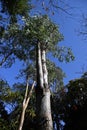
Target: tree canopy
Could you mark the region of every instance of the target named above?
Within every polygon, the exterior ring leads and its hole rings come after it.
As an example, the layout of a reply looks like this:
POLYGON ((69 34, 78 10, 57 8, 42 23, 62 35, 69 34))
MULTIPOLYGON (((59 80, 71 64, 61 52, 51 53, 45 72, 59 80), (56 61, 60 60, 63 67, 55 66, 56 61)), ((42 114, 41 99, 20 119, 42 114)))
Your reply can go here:
MULTIPOLYGON (((31 16, 28 12, 30 8, 30 1, 25 1, 21 0, 17 1, 13 1, 7 0, 9 1, 1 1, 2 13, 8 12, 7 13, 6 18, 2 18, 1 16, 1 21, 5 20, 5 23, 2 22, 0 30, 1 31, 0 38, 0 57, 1 55, 0 62, 0 66, 9 67, 11 67, 13 63, 15 63, 18 58, 24 65, 21 71, 21 75, 24 74, 26 75, 26 78, 29 77, 31 82, 32 81, 37 81, 37 85, 35 86, 36 100, 37 105, 35 109, 33 105, 30 110, 30 114, 33 113, 32 121, 34 121, 34 115, 37 119, 37 127, 40 129, 48 129, 45 127, 49 127, 49 130, 53 129, 52 126, 51 114, 50 101, 50 87, 58 87, 63 86, 63 80, 64 74, 60 68, 54 63, 52 62, 50 57, 52 57, 58 59, 58 61, 64 61, 68 62, 74 59, 74 57, 71 49, 66 47, 61 47, 59 46, 59 42, 64 39, 63 35, 60 33, 59 26, 54 23, 47 15, 40 15, 42 14, 31 16), (7 23, 6 20, 7 18, 8 20, 8 16, 12 16, 9 19, 7 23), (43 121, 44 118, 46 123, 42 123, 42 125, 40 125, 44 120, 43 121), (36 113, 35 114, 35 110, 36 108, 36 113), (12 3, 12 7, 11 5, 10 3, 12 3)), ((19 109, 21 108, 20 105, 20 101, 21 97, 23 100, 23 97, 19 91, 15 91, 16 89, 14 91, 10 90, 9 91, 11 94, 12 103, 15 105, 14 110, 9 116, 9 118, 13 118, 13 120, 9 122, 13 125, 12 128, 16 129, 18 125, 19 113, 20 115, 19 109), (15 99, 15 96, 17 97, 17 100, 12 100, 15 99), (16 118, 13 116, 16 115, 16 118)), ((23 90, 24 85, 17 85, 18 87, 22 87, 23 90)), ((54 6, 53 2, 49 1, 52 5, 53 6, 54 6)))
MULTIPOLYGON (((48 56, 48 52, 49 53, 55 57, 59 59, 59 61, 63 61, 64 60, 68 62, 69 60, 73 60, 74 58, 72 52, 70 48, 62 47, 61 48, 58 44, 59 41, 63 40, 63 36, 64 35, 60 34, 58 26, 53 23, 47 16, 33 16, 35 17, 30 17, 26 19, 26 18, 23 17, 23 20, 24 24, 22 25, 18 23, 8 25, 6 30, 3 32, 0 42, 1 40, 0 47, 0 54, 2 58, 0 65, 1 64, 2 66, 3 62, 5 66, 9 66, 9 67, 15 62, 16 58, 19 58, 21 60, 28 61, 29 65, 27 66, 32 66, 28 68, 25 70, 29 69, 29 72, 32 67, 33 71, 30 73, 27 73, 33 76, 33 74, 35 75, 35 50, 37 42, 41 42, 41 46, 46 49, 47 54, 48 56), (33 62, 34 64, 32 64, 33 62)), ((58 76, 57 75, 56 71, 58 69, 55 64, 48 58, 48 62, 47 63, 49 67, 48 66, 48 70, 51 74, 51 70, 50 72, 49 69, 53 69, 56 74, 56 75, 53 76, 58 76), (56 69, 54 68, 56 67, 56 69)), ((53 77, 53 78, 57 80, 55 77, 53 77)), ((53 81, 52 77, 51 78, 53 81)))
POLYGON ((80 129, 78 130, 86 129, 87 127, 86 121, 87 121, 86 113, 87 105, 87 100, 86 96, 87 90, 86 86, 87 84, 87 77, 86 79, 87 74, 85 73, 84 73, 81 78, 73 80, 70 81, 69 84, 68 84, 57 93, 54 94, 52 106, 53 108, 53 113, 54 123, 55 121, 57 125, 57 129, 60 129, 58 128, 63 127, 64 130, 71 130, 75 129, 73 130, 80 129), (64 122, 61 124, 60 120, 64 122))

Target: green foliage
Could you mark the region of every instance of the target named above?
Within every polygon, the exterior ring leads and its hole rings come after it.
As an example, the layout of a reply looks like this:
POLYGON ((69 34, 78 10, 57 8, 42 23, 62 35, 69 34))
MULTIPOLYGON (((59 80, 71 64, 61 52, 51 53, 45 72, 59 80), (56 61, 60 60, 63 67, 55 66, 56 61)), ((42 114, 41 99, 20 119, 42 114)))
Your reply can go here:
MULTIPOLYGON (((14 84, 14 85, 11 90, 7 82, 1 79, 0 82, 0 129, 3 130, 13 130, 18 129, 19 121, 20 121, 20 117, 22 109, 21 110, 22 106, 22 103, 24 98, 25 88, 26 88, 25 83, 23 84, 14 84), (10 113, 8 114, 6 110, 4 109, 8 108, 8 110, 10 113), (11 108, 11 112, 10 110, 11 108)), ((32 122, 33 121, 35 116, 36 116, 35 111, 35 94, 33 94, 28 107, 26 111, 26 119, 28 119, 27 121, 30 126, 30 122, 32 122)), ((29 85, 29 90, 31 86, 32 85, 29 85)), ((26 122, 25 123, 26 125, 26 122)))
POLYGON ((23 26, 16 23, 15 24, 11 24, 9 25, 7 30, 4 33, 2 38, 1 39, 1 56, 6 57, 7 65, 8 66, 10 67, 13 62, 14 64, 14 60, 15 62, 16 57, 20 59, 20 60, 24 60, 25 63, 25 60, 30 60, 28 59, 35 61, 35 54, 36 42, 40 42, 42 43, 42 47, 45 47, 47 51, 47 52, 55 50, 56 47, 54 46, 56 45, 58 41, 62 40, 63 36, 59 33, 57 26, 53 23, 51 21, 47 16, 37 16, 39 17, 34 17, 30 18, 30 16, 28 19, 24 19, 25 25, 23 25, 23 26))
POLYGON ((52 107, 53 117, 54 123, 55 121, 59 130, 60 122, 60 120, 63 120, 64 121, 66 125, 64 126, 64 130, 74 130, 72 129, 76 130, 77 129, 81 130, 84 129, 82 128, 87 129, 87 123, 86 125, 87 117, 85 116, 87 113, 86 111, 87 107, 87 86, 86 88, 87 84, 87 73, 84 73, 81 78, 73 80, 70 81, 68 85, 67 85, 63 88, 58 91, 58 92, 53 94, 52 101, 52 107))
POLYGON ((9 123, 5 120, 0 118, 0 130, 10 130, 10 128, 9 123))
POLYGON ((13 99, 15 95, 13 91, 12 93, 12 89, 11 91, 10 87, 7 82, 1 79, 0 80, 0 99, 5 102, 9 102, 8 103, 12 101, 12 97, 13 99))
POLYGON ((47 66, 48 72, 49 76, 48 74, 49 82, 49 86, 51 86, 54 91, 56 91, 60 88, 63 87, 63 79, 65 76, 65 75, 60 67, 57 67, 54 62, 53 62, 48 59, 47 60, 47 66))
MULTIPOLYGON (((21 48, 22 46, 25 47, 23 46, 28 47, 36 46, 35 45, 36 42, 41 42, 43 47, 45 45, 49 52, 50 51, 54 49, 55 51, 55 46, 59 41, 63 40, 63 37, 59 32, 58 26, 53 23, 48 17, 44 15, 45 16, 37 16, 25 19, 25 18, 23 19, 25 23, 25 26, 24 24, 22 28, 21 25, 17 24, 9 24, 11 25, 7 27, 9 28, 5 31, 4 38, 6 40, 7 40, 10 38, 12 40, 12 38, 18 42, 17 44, 20 44, 21 48), (26 41, 23 40, 27 39, 26 40, 26 41)), ((11 41, 14 42, 15 42, 15 41, 11 41)), ((6 41, 8 42, 10 41, 6 41)), ((27 49, 26 47, 25 49, 27 49)))
POLYGON ((87 83, 87 79, 85 78, 81 78, 79 79, 78 79, 74 81, 70 81, 70 83, 68 85, 69 92, 67 93, 70 93, 66 96, 69 96, 70 102, 71 102, 72 99, 72 103, 80 105, 83 105, 84 103, 87 99, 86 94, 87 96, 87 87, 86 89, 87 83), (72 94, 72 92, 73 92, 73 93, 72 94))
POLYGON ((58 26, 54 23, 45 15, 41 16, 36 16, 27 18, 23 18, 23 22, 24 22, 23 26, 16 23, 17 24, 10 24, 7 29, 4 33, 2 38, 1 39, 1 46, 2 44, 1 54, 5 52, 6 53, 8 53, 5 55, 9 55, 8 51, 12 53, 10 54, 14 54, 12 59, 12 57, 9 58, 11 64, 15 59, 16 57, 20 59, 21 60, 25 60, 30 58, 32 61, 32 57, 34 61, 35 59, 35 51, 36 45, 39 41, 41 44, 42 48, 45 48, 47 52, 53 53, 51 54, 60 60, 58 61, 65 61, 69 62, 69 61, 74 59, 74 57, 70 48, 63 47, 59 47, 58 44, 59 41, 63 40, 63 35, 60 34, 58 26), (3 45, 4 42, 4 47, 3 45))
POLYGON ((75 58, 72 52, 72 49, 67 47, 61 46, 63 47, 57 46, 56 45, 56 49, 53 53, 53 56, 56 58, 58 58, 60 62, 69 62, 74 60, 75 58))
MULTIPOLYGON (((84 128, 87 128, 87 127, 84 121, 85 120, 87 121, 86 113, 87 105, 87 97, 86 99, 87 91, 87 79, 86 74, 87 76, 86 72, 80 79, 78 79, 70 81, 68 85, 63 88, 59 89, 56 93, 53 94, 51 102, 52 103, 52 107, 53 121, 57 124, 58 128, 60 124, 60 120, 62 120, 69 126, 67 126, 68 128, 67 129, 71 129, 76 127, 75 122, 76 120, 77 122, 78 130, 79 128, 78 122, 80 123, 80 127, 84 126, 84 128), (83 120, 82 121, 82 122, 79 121, 83 120), (71 124, 75 123, 74 124, 74 125, 71 124), (68 125, 69 123, 70 125, 68 125)), ((3 122, 6 117, 5 115, 3 119, 2 117, 0 120, 1 126, 3 129, 3 130, 7 130, 3 127, 6 127, 8 129, 8 127, 12 128, 14 130, 18 128, 19 120, 21 112, 21 108, 22 102, 24 95, 25 89, 25 85, 23 84, 15 84, 14 86, 15 90, 15 94, 17 91, 18 95, 19 96, 14 97, 16 104, 16 105, 15 109, 11 112, 9 116, 10 118, 10 125, 9 127, 8 121, 7 123, 5 119, 6 124, 8 124, 8 125, 2 126, 3 124, 3 122)), ((34 119, 36 115, 35 114, 35 109, 36 111, 35 104, 35 94, 33 94, 31 99, 30 102, 30 103, 26 112, 26 117, 23 129, 28 128, 30 125, 30 128, 34 127, 35 123, 35 121, 34 119)), ((2 102, 2 105, 0 107, 1 112, 5 114, 5 110, 2 102)), ((8 115, 6 113, 7 117, 8 119, 8 115)), ((51 64, 50 62, 49 64, 51 64)), ((66 128, 66 126, 64 127, 66 128)), ((64 130, 66 130, 65 128, 64 130)), ((82 130, 81 128, 80 130, 82 130)))
POLYGON ((1 40, 2 41, 6 43, 4 46, 6 45, 7 49, 6 47, 7 51, 8 49, 12 51, 19 59, 23 59, 24 60, 28 58, 28 54, 30 57, 31 58, 35 58, 35 52, 36 43, 40 42, 42 47, 46 49, 46 51, 52 53, 52 55, 59 59, 59 61, 64 61, 64 60, 68 62, 71 60, 75 59, 74 58, 72 51, 70 48, 63 47, 59 47, 58 44, 62 39, 63 41, 63 36, 59 31, 59 27, 54 23, 45 15, 42 16, 36 16, 27 18, 23 18, 24 25, 23 26, 16 23, 17 24, 11 24, 9 25, 7 30, 5 31, 3 36, 1 40))
POLYGON ((25 35, 30 39, 33 44, 33 41, 35 45, 35 42, 40 42, 42 45, 42 47, 45 47, 49 50, 47 51, 51 51, 53 50, 55 45, 60 41, 63 40, 63 35, 60 34, 58 26, 51 21, 48 17, 47 15, 42 15, 44 16, 35 16, 31 18, 27 19, 24 19, 25 23, 24 32, 25 30, 25 35))
POLYGON ((7 95, 9 91, 9 87, 7 83, 8 82, 3 81, 5 80, 0 79, 0 99, 3 99, 6 95, 7 97, 7 95), (2 98, 2 96, 3 96, 3 97, 2 98))
POLYGON ((87 123, 86 125, 87 119, 87 117, 84 115, 87 115, 87 110, 86 112, 87 106, 87 86, 86 88, 87 84, 87 76, 86 78, 87 73, 84 73, 81 78, 70 81, 68 85, 67 84, 68 92, 66 97, 68 108, 67 106, 68 110, 68 111, 66 110, 67 113, 69 110, 69 113, 67 114, 65 114, 65 119, 66 125, 64 130, 69 129, 78 129, 82 130, 83 129, 87 129, 87 123), (77 122, 76 125, 72 125, 75 124, 76 121, 77 122))
POLYGON ((11 105, 16 103, 14 102, 13 104, 13 100, 15 96, 14 95, 9 86, 7 82, 1 79, 0 80, 0 130, 10 130, 11 128, 9 120, 9 116, 6 110, 7 105, 9 105, 10 108, 10 105, 13 106, 11 105))
MULTIPOLYGON (((12 0, 14 1, 8 0, 1 0, 3 9, 3 11, 6 11, 12 16, 13 20, 12 18, 13 21, 6 25, 6 29, 3 25, 1 28, 0 43, 0 54, 1 66, 5 61, 5 67, 10 67, 14 63, 17 58, 25 62, 28 62, 27 67, 25 66, 24 70, 20 71, 28 75, 29 75, 33 81, 36 77, 35 59, 36 53, 36 44, 41 43, 41 49, 45 49, 48 55, 49 52, 54 56, 60 60, 58 61, 64 61, 64 60, 68 62, 74 58, 71 50, 68 48, 59 47, 59 42, 64 39, 62 34, 60 33, 59 28, 56 24, 51 21, 47 15, 28 17, 26 18, 27 13, 28 15, 29 7, 28 0, 12 0), (18 15, 23 15, 26 17, 22 17, 22 21, 18 23, 16 22, 14 18, 18 15)), ((25 90, 25 85, 23 84, 14 84, 15 90, 10 89, 8 85, 5 88, 5 85, 1 83, 1 88, 0 93, 1 99, 7 103, 11 103, 15 106, 13 111, 11 112, 9 116, 10 120, 10 128, 14 130, 17 129, 21 112, 21 108, 25 90)), ((49 75, 49 83, 50 85, 60 87, 58 86, 63 86, 63 77, 64 75, 61 69, 48 59, 47 63, 49 75)), ((26 116, 27 121, 32 120, 30 121, 34 121, 35 116, 35 95, 33 95, 33 97, 27 110, 26 116)), ((54 102, 58 105, 56 101, 54 102)), ((3 122, 3 118, 2 121, 0 122, 3 122)), ((55 114, 58 115, 58 113, 55 114)))
POLYGON ((30 4, 28 3, 31 1, 25 0, 0 0, 2 5, 2 11, 6 12, 4 11, 6 11, 11 15, 15 15, 19 14, 20 15, 24 15, 28 14, 28 12, 30 8, 30 4))
MULTIPOLYGON (((14 89, 15 93, 17 93, 18 94, 16 98, 15 99, 16 103, 16 107, 14 109, 10 114, 10 117, 11 121, 10 119, 11 126, 13 130, 18 129, 20 118, 22 110, 22 103, 24 98, 25 90, 26 88, 25 83, 23 84, 14 84, 14 89)), ((36 116, 35 111, 35 92, 32 96, 31 100, 30 101, 27 109, 26 112, 25 118, 24 129, 26 129, 26 122, 29 126, 30 129, 30 122, 32 122, 33 121, 35 116, 36 116)), ((30 90, 31 85, 30 83, 28 90, 29 88, 30 90)))

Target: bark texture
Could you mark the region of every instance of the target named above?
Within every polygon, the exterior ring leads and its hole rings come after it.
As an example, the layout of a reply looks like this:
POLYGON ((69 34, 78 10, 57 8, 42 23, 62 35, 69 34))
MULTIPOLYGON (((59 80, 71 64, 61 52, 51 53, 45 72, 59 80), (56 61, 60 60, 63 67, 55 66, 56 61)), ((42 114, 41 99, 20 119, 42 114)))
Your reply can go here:
POLYGON ((36 113, 37 117, 36 129, 39 130, 53 130, 53 126, 51 112, 50 97, 50 90, 48 84, 48 74, 46 64, 46 53, 45 49, 41 48, 41 44, 39 43, 38 43, 36 52, 37 52, 36 60, 37 66, 37 80, 36 95, 36 109, 37 107, 36 111, 37 109, 36 113))
POLYGON ((43 81, 44 83, 43 78, 43 71, 42 66, 41 53, 41 47, 39 42, 36 47, 36 54, 37 52, 36 59, 36 63, 37 67, 36 65, 37 71, 37 81, 38 87, 43 88, 43 81))
POLYGON ((36 95, 37 105, 37 130, 53 130, 53 126, 52 121, 51 112, 50 97, 50 90, 49 89, 47 90, 43 89, 43 91, 37 91, 36 95))
POLYGON ((42 49, 41 53, 42 51, 41 57, 42 55, 42 65, 43 73, 43 77, 44 87, 48 89, 49 85, 48 87, 48 73, 46 65, 46 51, 42 49))

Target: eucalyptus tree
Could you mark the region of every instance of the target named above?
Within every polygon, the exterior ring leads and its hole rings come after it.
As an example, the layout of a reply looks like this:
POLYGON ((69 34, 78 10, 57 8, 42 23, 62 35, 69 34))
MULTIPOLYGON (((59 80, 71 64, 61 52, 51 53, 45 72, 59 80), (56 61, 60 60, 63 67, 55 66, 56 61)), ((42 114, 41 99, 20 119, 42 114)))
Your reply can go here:
MULTIPOLYGON (((8 25, 7 29, 5 31, 4 30, 1 38, 0 51, 0 56, 2 57, 1 64, 1 65, 5 62, 4 66, 5 65, 10 67, 12 65, 16 58, 18 58, 23 61, 26 62, 27 60, 30 66, 33 66, 34 69, 30 76, 32 80, 36 80, 37 81, 36 90, 36 106, 37 124, 37 128, 38 130, 40 129, 49 130, 53 129, 52 122, 51 112, 50 99, 50 86, 48 80, 48 72, 46 64, 47 54, 51 53, 50 54, 50 55, 60 59, 62 62, 62 60, 66 60, 68 61, 74 58, 73 57, 71 50, 63 47, 61 49, 58 45, 58 42, 62 40, 63 40, 63 35, 60 34, 58 26, 53 23, 46 15, 42 16, 36 16, 27 18, 27 19, 23 17, 23 22, 22 24, 16 23, 8 25)), ((49 68, 51 67, 49 66, 48 66, 49 68)), ((58 81, 57 79, 56 83, 58 81)), ((49 60, 51 63, 50 59, 49 60)))
POLYGON ((66 86, 68 90, 67 94, 66 95, 65 101, 66 105, 65 116, 64 115, 65 126, 64 130, 68 129, 67 130, 71 129, 69 130, 75 129, 73 130, 77 129, 81 130, 83 129, 87 129, 87 123, 86 125, 87 117, 87 110, 86 112, 87 108, 87 86, 86 88, 87 84, 87 72, 85 72, 79 79, 75 79, 70 81, 69 84, 66 85, 66 86))
MULTIPOLYGON (((58 85, 60 84, 59 77, 57 72, 62 72, 50 59, 49 60, 47 56, 50 52, 50 56, 56 57, 57 58, 61 61, 65 60, 68 61, 73 58, 73 56, 71 50, 64 47, 60 48, 57 43, 62 40, 63 40, 63 36, 59 33, 59 28, 46 16, 40 16, 28 17, 28 12, 31 7, 29 3, 31 1, 25 0, 14 1, 9 0, 5 1, 6 0, 1 0, 2 6, 2 12, 8 12, 9 15, 10 13, 11 19, 10 24, 7 24, 6 28, 4 28, 4 24, 1 28, 1 32, 0 39, 1 37, 0 52, 1 59, 0 65, 4 64, 6 66, 4 67, 9 67, 14 63, 17 58, 23 61, 28 63, 27 67, 25 71, 26 72, 29 77, 30 75, 31 80, 35 80, 37 81, 36 90, 36 104, 37 109, 36 113, 37 117, 37 129, 46 129, 50 130, 53 129, 52 126, 51 108, 50 105, 50 85, 55 86, 55 84, 58 85), (24 16, 24 20, 18 23, 17 24, 17 19, 19 15, 24 16), (27 19, 25 18, 27 15, 27 19)), ((54 7, 58 8, 53 0, 49 0, 48 3, 54 7)), ((42 7, 44 7, 44 1, 42 1, 42 7)), ((49 10, 49 7, 46 7, 45 10, 49 10)), ((63 76, 63 73, 60 75, 63 76)))

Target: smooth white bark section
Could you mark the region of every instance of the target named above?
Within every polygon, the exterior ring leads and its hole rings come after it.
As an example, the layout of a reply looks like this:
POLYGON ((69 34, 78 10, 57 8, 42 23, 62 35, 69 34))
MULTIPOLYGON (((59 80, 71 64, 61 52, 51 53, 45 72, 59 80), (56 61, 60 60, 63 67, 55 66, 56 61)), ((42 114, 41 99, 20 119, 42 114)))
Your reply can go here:
POLYGON ((37 49, 38 53, 38 71, 39 75, 36 76, 39 76, 40 86, 42 89, 43 87, 43 74, 42 65, 41 54, 41 50, 40 43, 38 43, 38 51, 37 49))
POLYGON ((48 73, 46 65, 46 51, 44 50, 42 50, 42 62, 43 74, 43 78, 45 87, 48 88, 48 73))
POLYGON ((40 126, 42 123, 42 127, 41 130, 53 130, 53 127, 51 114, 51 110, 50 97, 50 90, 49 90, 45 92, 42 99, 40 109, 41 109, 40 114, 40 118, 41 116, 43 120, 40 122, 40 126))
POLYGON ((38 46, 36 54, 37 54, 36 60, 37 66, 37 81, 36 96, 36 101, 37 113, 36 111, 37 117, 37 129, 40 130, 53 130, 53 126, 51 112, 50 97, 50 91, 48 83, 48 73, 46 63, 46 51, 41 45, 41 43, 38 43, 38 46), (40 89, 39 87, 40 85, 40 89))
POLYGON ((41 110, 42 110, 40 114, 44 116, 46 114, 50 114, 51 110, 50 103, 50 91, 46 91, 48 92, 45 92, 43 98, 42 99, 41 110))

